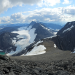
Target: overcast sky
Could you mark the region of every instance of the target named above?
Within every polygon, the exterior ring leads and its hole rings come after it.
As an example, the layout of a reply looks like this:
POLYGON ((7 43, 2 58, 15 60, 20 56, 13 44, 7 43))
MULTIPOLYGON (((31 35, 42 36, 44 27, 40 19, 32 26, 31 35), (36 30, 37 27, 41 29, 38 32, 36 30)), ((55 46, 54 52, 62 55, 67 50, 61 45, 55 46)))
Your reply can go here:
POLYGON ((75 0, 0 0, 0 24, 15 23, 29 23, 32 21, 49 22, 58 22, 62 23, 66 22, 75 21, 75 0))

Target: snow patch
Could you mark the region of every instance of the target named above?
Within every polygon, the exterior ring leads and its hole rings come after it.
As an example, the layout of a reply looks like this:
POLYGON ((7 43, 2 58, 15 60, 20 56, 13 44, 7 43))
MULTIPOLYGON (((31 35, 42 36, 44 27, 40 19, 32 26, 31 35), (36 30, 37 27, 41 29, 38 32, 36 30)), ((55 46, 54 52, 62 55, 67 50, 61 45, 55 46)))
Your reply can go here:
POLYGON ((12 40, 13 46, 16 42, 16 40, 12 40))
POLYGON ((74 52, 71 53, 75 53, 75 49, 74 47, 74 52))
POLYGON ((56 48, 56 44, 54 44, 55 49, 56 48))
POLYGON ((44 41, 39 41, 33 46, 36 46, 44 41))
POLYGON ((24 54, 21 56, 29 56, 42 54, 46 53, 45 49, 46 51, 46 47, 43 46, 45 45, 38 45, 40 46, 35 46, 32 50, 25 55, 24 54))
POLYGON ((49 28, 43 26, 43 25, 40 24, 43 28, 49 31, 51 29, 47 29, 49 28))
POLYGON ((63 33, 67 31, 69 31, 75 26, 72 25, 71 27, 66 29, 66 30, 63 31, 63 33))
POLYGON ((52 38, 57 36, 58 35, 53 35, 55 36, 51 36, 43 39, 45 39, 52 38))
POLYGON ((52 33, 55 35, 58 33, 56 32, 52 33))

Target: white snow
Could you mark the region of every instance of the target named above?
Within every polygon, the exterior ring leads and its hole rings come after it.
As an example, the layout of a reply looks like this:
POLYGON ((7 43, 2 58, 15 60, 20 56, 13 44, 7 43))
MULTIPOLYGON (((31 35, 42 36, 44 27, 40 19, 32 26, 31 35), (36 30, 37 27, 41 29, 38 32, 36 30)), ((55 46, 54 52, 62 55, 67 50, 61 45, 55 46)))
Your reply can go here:
POLYGON ((56 37, 58 35, 53 35, 55 36, 52 36, 45 38, 44 39, 56 37))
POLYGON ((25 55, 24 54, 21 56, 29 56, 42 54, 46 53, 45 49, 47 48, 43 46, 45 45, 38 45, 40 46, 35 46, 32 50, 25 55))
POLYGON ((16 40, 15 36, 13 39, 16 40))
POLYGON ((75 49, 74 47, 74 52, 71 53, 75 53, 75 49))
POLYGON ((29 31, 30 37, 30 43, 33 43, 35 39, 37 34, 35 34, 35 30, 37 29, 34 28, 29 31))
POLYGON ((55 49, 56 48, 56 44, 54 44, 55 49))
POLYGON ((51 29, 47 29, 49 28, 43 26, 43 25, 40 24, 43 28, 49 31, 51 29))
POLYGON ((71 27, 64 30, 63 33, 67 31, 69 31, 75 26, 72 25, 71 27))
POLYGON ((39 41, 33 46, 36 46, 44 41, 39 41))
POLYGON ((55 35, 58 33, 56 32, 52 33, 55 35))
POLYGON ((38 45, 38 44, 43 42, 44 41, 39 41, 34 45, 35 47, 29 52, 26 53, 28 54, 24 54, 21 56, 29 56, 42 54, 46 53, 45 49, 46 51, 46 47, 43 45, 36 46, 38 45))
POLYGON ((16 42, 16 40, 12 40, 12 43, 15 44, 16 42))
POLYGON ((12 33, 16 33, 20 35, 17 35, 17 38, 12 39, 12 42, 17 48, 16 48, 16 51, 11 51, 10 53, 7 54, 9 56, 13 55, 13 54, 16 54, 18 53, 24 49, 29 45, 34 42, 35 39, 37 34, 35 34, 35 31, 37 29, 33 28, 33 29, 31 29, 31 26, 29 26, 29 28, 26 31, 25 28, 23 28, 22 27, 18 29, 18 31, 14 31, 12 33), (20 39, 20 40, 16 41, 16 39, 20 39), (20 38, 21 38, 21 39, 20 38))

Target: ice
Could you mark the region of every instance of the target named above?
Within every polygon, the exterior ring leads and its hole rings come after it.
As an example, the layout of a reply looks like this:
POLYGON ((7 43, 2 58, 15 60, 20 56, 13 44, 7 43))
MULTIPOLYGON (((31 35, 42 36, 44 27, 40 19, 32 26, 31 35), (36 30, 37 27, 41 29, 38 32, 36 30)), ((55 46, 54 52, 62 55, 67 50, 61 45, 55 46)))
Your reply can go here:
POLYGON ((45 49, 46 51, 46 47, 43 45, 38 45, 40 46, 35 46, 32 50, 25 55, 24 54, 21 56, 29 56, 42 54, 46 53, 45 49))
POLYGON ((71 27, 64 30, 63 33, 67 31, 69 31, 75 26, 72 25, 71 27))
POLYGON ((17 51, 12 51, 6 55, 8 55, 8 56, 19 53, 20 52, 24 49, 25 49, 26 46, 30 45, 29 40, 25 39, 21 39, 23 40, 18 40, 20 41, 16 42, 15 46, 17 47, 16 50, 17 51))
POLYGON ((35 30, 37 29, 34 28, 29 31, 30 37, 30 43, 33 43, 35 39, 37 34, 35 34, 35 30))
POLYGON ((37 29, 33 28, 31 30, 31 26, 29 26, 29 27, 26 31, 24 27, 23 29, 22 27, 17 30, 19 31, 14 31, 11 33, 17 33, 18 34, 16 38, 12 39, 12 43, 17 47, 16 50, 17 51, 12 51, 6 55, 10 56, 14 54, 16 54, 22 51, 23 50, 29 45, 34 42, 35 39, 37 34, 35 34, 35 30, 37 29), (17 41, 15 40, 20 39, 17 41))

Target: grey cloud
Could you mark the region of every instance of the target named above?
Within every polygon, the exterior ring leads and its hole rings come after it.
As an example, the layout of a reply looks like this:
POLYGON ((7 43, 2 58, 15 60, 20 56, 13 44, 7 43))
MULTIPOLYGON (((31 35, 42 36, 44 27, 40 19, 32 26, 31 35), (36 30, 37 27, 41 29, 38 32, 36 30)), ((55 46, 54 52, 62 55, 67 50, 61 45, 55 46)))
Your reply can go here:
POLYGON ((75 15, 75 9, 65 9, 64 12, 66 14, 75 15))
POLYGON ((26 4, 36 4, 42 0, 9 0, 11 4, 23 3, 26 4))

